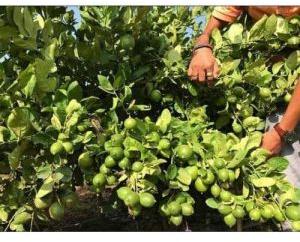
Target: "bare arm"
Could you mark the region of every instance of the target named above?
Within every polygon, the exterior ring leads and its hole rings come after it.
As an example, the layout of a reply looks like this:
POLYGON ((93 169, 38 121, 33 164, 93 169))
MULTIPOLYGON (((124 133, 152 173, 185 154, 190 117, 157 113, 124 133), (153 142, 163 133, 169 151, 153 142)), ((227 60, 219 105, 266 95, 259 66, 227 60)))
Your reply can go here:
MULTIPOLYGON (((284 115, 283 116, 279 124, 279 127, 284 130, 289 132, 294 130, 300 120, 300 79, 299 79, 294 91, 292 97, 284 115)), ((283 145, 282 141, 278 133, 273 129, 271 129, 271 130, 264 134, 263 140, 262 143, 262 147, 269 151, 272 155, 280 153, 280 151, 283 145)))
POLYGON ((280 127, 284 130, 289 131, 293 131, 300 120, 300 79, 298 80, 291 99, 286 111, 280 123, 280 127))

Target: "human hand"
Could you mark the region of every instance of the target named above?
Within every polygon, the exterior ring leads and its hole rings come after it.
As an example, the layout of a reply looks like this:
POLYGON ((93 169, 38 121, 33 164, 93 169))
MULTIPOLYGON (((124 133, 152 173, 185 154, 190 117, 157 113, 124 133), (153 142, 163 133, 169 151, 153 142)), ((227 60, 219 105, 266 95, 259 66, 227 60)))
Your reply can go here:
POLYGON ((219 68, 216 60, 210 48, 201 48, 197 50, 196 51, 190 63, 188 71, 188 76, 189 76, 191 80, 202 83, 206 81, 207 81, 209 85, 211 85, 213 80, 217 78, 219 74, 219 68))
POLYGON ((273 129, 264 134, 263 137, 261 147, 269 151, 270 155, 275 155, 279 154, 282 148, 283 144, 283 143, 280 136, 279 137, 278 133, 273 129))

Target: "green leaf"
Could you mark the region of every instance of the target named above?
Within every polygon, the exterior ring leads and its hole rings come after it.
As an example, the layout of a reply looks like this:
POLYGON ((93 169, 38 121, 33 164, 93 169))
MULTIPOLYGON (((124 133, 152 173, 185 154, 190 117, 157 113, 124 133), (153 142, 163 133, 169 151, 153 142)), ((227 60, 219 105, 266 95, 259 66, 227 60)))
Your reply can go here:
POLYGON ((22 7, 16 7, 18 6, 14 7, 13 15, 13 19, 15 23, 18 27, 19 31, 23 36, 27 36, 27 33, 24 28, 24 21, 23 14, 24 8, 22 7))
POLYGON ((66 113, 67 115, 71 115, 74 112, 80 109, 81 108, 81 104, 76 101, 78 100, 74 99, 72 100, 71 100, 66 108, 66 113))
POLYGON ((113 97, 113 104, 111 108, 109 109, 111 110, 115 110, 117 107, 119 102, 119 98, 117 97, 113 97))
POLYGON ((268 15, 264 15, 261 19, 256 22, 250 30, 249 33, 249 38, 250 40, 254 40, 259 39, 263 37, 265 32, 265 24, 268 17, 266 16, 268 15))
POLYGON ((172 180, 176 178, 178 170, 177 166, 174 164, 170 164, 167 169, 167 178, 170 180, 172 180))
POLYGON ((53 177, 48 177, 42 185, 38 191, 36 195, 36 197, 41 198, 47 195, 53 191, 54 181, 52 178, 53 177))
POLYGON ((113 94, 114 94, 114 89, 113 87, 107 78, 108 77, 106 77, 102 75, 98 75, 99 87, 99 88, 108 93, 113 94))
POLYGON ((55 174, 61 174, 58 176, 62 177, 60 179, 61 182, 66 183, 71 181, 72 179, 73 172, 71 168, 67 167, 60 167, 56 169, 55 174))
POLYGON ((242 193, 243 197, 246 198, 248 197, 250 192, 249 185, 247 183, 243 182, 243 186, 242 193))
POLYGON ((58 130, 58 131, 62 129, 62 126, 60 121, 58 117, 54 114, 53 115, 51 119, 51 123, 54 128, 58 130))
POLYGON ((35 38, 36 36, 36 32, 38 31, 36 31, 34 23, 32 19, 32 16, 28 8, 29 7, 24 7, 24 25, 26 32, 27 30, 28 35, 35 38))
POLYGON ((82 98, 83 94, 82 89, 78 82, 76 81, 74 81, 70 83, 67 90, 68 95, 68 99, 70 100, 75 99, 78 101, 80 101, 82 98))
POLYGON ((221 48, 223 43, 222 36, 220 30, 218 28, 214 28, 212 32, 212 38, 214 41, 214 48, 217 49, 221 48))
POLYGON ((44 50, 42 51, 45 58, 45 59, 50 60, 54 60, 57 50, 58 44, 58 42, 56 38, 53 38, 48 44, 44 50))
POLYGON ((171 63, 175 63, 180 61, 182 60, 181 53, 176 49, 173 49, 169 50, 166 54, 165 58, 171 63))
POLYGON ((286 64, 289 69, 292 70, 296 69, 299 66, 300 62, 300 50, 297 50, 291 53, 286 61, 286 64))
POLYGON ((234 60, 226 60, 222 62, 221 67, 221 75, 226 75, 230 72, 236 69, 239 65, 241 61, 240 59, 236 59, 234 60))
POLYGON ((205 202, 207 206, 211 208, 216 209, 219 207, 219 204, 217 200, 213 198, 207 198, 205 202))
POLYGON ((277 16, 273 14, 267 18, 265 25, 266 35, 269 36, 275 33, 277 28, 277 16))
POLYGON ((178 171, 177 180, 184 184, 185 185, 189 186, 190 185, 192 180, 190 174, 183 168, 179 168, 178 171))
POLYGON ((251 182, 255 185, 253 186, 260 187, 270 187, 276 184, 276 180, 274 178, 268 177, 263 177, 259 178, 255 178, 251 179, 251 182))
POLYGON ((31 75, 29 80, 28 80, 27 84, 23 89, 23 91, 27 98, 32 96, 32 95, 34 91, 34 89, 36 85, 37 80, 35 75, 31 75))
POLYGON ((27 134, 28 131, 30 130, 31 126, 32 115, 28 108, 24 108, 18 107, 20 108, 16 108, 13 110, 12 111, 8 117, 7 122, 7 127, 12 131, 13 131, 16 136, 20 138, 27 134))
POLYGON ((0 221, 3 222, 7 222, 9 214, 7 210, 5 209, 6 208, 1 206, 0 209, 0 221))
POLYGON ((240 44, 242 42, 243 32, 243 25, 239 23, 232 23, 227 33, 227 36, 229 40, 232 44, 240 44))
POLYGON ((280 70, 284 64, 284 62, 280 61, 281 62, 276 62, 272 67, 272 72, 273 74, 277 74, 280 70))
POLYGON ((66 128, 69 129, 73 126, 77 124, 79 116, 79 114, 77 113, 73 113, 70 118, 69 117, 65 125, 66 128))
POLYGON ((84 135, 82 142, 83 143, 87 143, 92 140, 92 138, 96 137, 95 136, 92 131, 87 131, 84 135))
POLYGON ((158 126, 162 133, 165 133, 166 132, 169 125, 171 121, 171 114, 169 110, 168 109, 164 109, 161 114, 159 118, 157 120, 156 125, 158 126))
POLYGON ((287 167, 289 163, 289 162, 286 158, 282 157, 273 157, 271 158, 267 161, 267 165, 273 170, 279 171, 280 172, 284 171, 287 167))

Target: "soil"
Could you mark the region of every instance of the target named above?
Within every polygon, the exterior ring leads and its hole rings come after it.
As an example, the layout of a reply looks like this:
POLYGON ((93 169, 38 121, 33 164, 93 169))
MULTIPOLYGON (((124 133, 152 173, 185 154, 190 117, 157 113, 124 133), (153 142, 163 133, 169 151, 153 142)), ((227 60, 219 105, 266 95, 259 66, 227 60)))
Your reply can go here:
MULTIPOLYGON (((110 200, 111 194, 108 190, 101 196, 89 191, 87 187, 78 187, 76 192, 79 195, 80 203, 77 208, 66 212, 64 219, 60 223, 54 222, 48 223, 44 225, 40 225, 38 230, 47 231, 96 231, 100 232, 111 231, 129 231, 134 232, 153 231, 183 231, 187 232, 198 231, 211 231, 237 231, 237 226, 231 229, 230 229, 225 225, 217 211, 212 209, 207 208, 204 201, 199 201, 195 208, 195 215, 188 218, 181 225, 177 227, 170 225, 167 220, 160 215, 153 209, 145 209, 139 217, 135 218, 129 216, 126 207, 124 207, 122 203, 118 204, 113 204, 110 200)), ((249 221, 239 225, 239 231, 282 231, 282 228, 278 227, 275 223, 270 222, 266 223, 253 223, 249 221)))

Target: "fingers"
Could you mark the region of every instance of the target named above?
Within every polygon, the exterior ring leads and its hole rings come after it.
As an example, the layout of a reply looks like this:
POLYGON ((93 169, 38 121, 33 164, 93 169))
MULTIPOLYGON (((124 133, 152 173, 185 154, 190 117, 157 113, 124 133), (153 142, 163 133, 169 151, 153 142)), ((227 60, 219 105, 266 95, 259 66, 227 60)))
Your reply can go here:
POLYGON ((200 83, 205 81, 205 72, 203 70, 199 70, 198 75, 198 80, 200 83))
POLYGON ((196 69, 191 67, 191 65, 188 70, 188 75, 191 80, 196 81, 198 80, 198 73, 196 69))
POLYGON ((215 61, 214 64, 213 71, 213 75, 214 79, 217 79, 220 73, 220 71, 217 61, 215 61))

